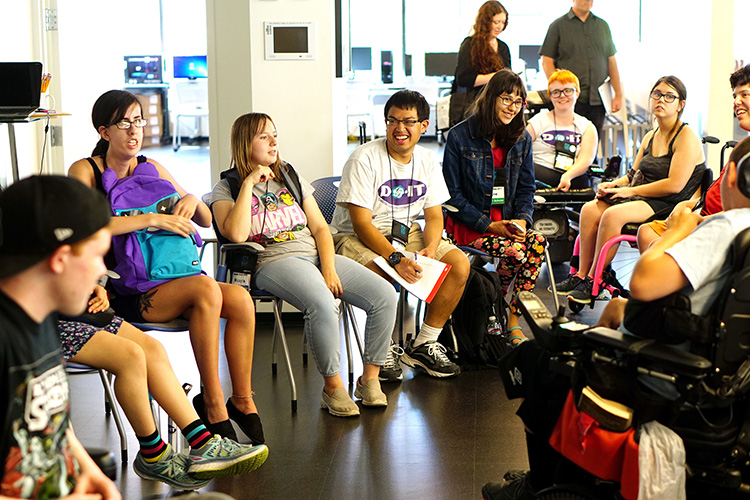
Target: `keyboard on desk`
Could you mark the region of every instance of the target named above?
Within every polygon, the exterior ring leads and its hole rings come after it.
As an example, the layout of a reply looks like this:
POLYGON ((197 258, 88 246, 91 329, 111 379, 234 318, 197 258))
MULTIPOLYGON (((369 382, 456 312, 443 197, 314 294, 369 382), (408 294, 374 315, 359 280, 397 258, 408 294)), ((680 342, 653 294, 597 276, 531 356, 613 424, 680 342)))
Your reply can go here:
POLYGON ((595 193, 593 188, 577 189, 571 189, 566 192, 558 190, 554 188, 548 188, 544 189, 537 189, 534 196, 540 196, 544 198, 546 202, 585 202, 594 199, 595 193))

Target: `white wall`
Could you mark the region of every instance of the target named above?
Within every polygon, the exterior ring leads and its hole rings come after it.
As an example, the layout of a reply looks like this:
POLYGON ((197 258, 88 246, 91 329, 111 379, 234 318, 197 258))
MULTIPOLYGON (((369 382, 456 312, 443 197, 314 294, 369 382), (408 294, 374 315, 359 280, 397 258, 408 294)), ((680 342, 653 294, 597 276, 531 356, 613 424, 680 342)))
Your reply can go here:
POLYGON ((332 113, 335 105, 340 110, 334 95, 333 3, 329 0, 279 0, 272 2, 256 0, 208 0, 207 4, 209 28, 209 59, 214 59, 220 66, 208 68, 218 76, 209 86, 210 105, 212 178, 218 179, 218 172, 229 167, 231 156, 229 152, 229 129, 235 118, 250 111, 267 113, 274 119, 279 135, 281 157, 295 166, 305 178, 312 180, 316 178, 331 175, 335 150, 345 151, 345 135, 341 124, 345 116, 332 113), (316 21, 317 57, 315 61, 266 61, 264 57, 264 44, 263 21, 316 21), (341 130, 334 139, 334 130, 341 130))

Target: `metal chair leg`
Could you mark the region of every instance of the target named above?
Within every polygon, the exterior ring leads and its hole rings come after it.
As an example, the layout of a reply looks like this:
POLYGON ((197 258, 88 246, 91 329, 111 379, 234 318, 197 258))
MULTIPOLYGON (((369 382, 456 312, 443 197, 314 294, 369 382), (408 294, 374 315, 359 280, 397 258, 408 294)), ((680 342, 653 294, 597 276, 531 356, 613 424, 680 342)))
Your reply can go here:
POLYGON ((127 439, 123 423, 118 409, 116 405, 116 400, 111 387, 111 374, 100 368, 98 372, 104 388, 105 396, 106 401, 110 408, 120 437, 122 463, 128 463, 127 439))
POLYGON ((287 373, 289 380, 292 397, 291 402, 292 412, 296 414, 297 408, 297 393, 288 346, 282 322, 282 305, 282 300, 276 297, 273 301, 275 320, 279 334, 278 337, 281 342, 287 369, 287 373))

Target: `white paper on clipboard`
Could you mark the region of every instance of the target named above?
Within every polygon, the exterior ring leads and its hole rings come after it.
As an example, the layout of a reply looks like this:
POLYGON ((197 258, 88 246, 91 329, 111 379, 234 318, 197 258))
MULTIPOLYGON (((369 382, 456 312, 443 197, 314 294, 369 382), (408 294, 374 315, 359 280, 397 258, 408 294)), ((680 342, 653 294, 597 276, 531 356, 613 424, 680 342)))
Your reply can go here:
POLYGON ((598 87, 598 91, 603 104, 605 108, 607 114, 612 114, 612 104, 613 98, 612 91, 609 77, 605 82, 598 87))

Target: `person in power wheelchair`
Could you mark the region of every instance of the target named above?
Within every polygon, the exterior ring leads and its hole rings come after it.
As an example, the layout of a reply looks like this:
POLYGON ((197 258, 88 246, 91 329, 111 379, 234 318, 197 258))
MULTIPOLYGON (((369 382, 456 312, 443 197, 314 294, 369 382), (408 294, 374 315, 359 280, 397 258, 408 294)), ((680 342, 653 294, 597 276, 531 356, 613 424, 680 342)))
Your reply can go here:
MULTIPOLYGON (((610 182, 601 183, 597 189, 597 199, 586 203, 581 211, 580 230, 580 247, 578 271, 557 285, 558 294, 568 295, 568 299, 579 304, 590 304, 599 255, 606 242, 620 233, 624 224, 631 222, 643 222, 661 210, 670 210, 678 202, 689 199, 699 188, 706 168, 700 140, 692 129, 680 120, 686 103, 686 87, 676 76, 666 76, 657 80, 650 93, 651 110, 657 123, 656 129, 645 136, 632 168, 627 175, 610 182)), ((609 251, 605 257, 604 267, 611 262, 617 247, 609 251)))
MULTIPOLYGON (((750 401, 750 350, 747 339, 750 289, 750 137, 735 146, 721 184, 722 213, 703 219, 687 209, 671 216, 666 233, 645 252, 635 266, 631 280, 631 300, 613 300, 602 315, 599 326, 593 329, 549 314, 536 296, 525 292, 518 299, 536 340, 521 345, 507 356, 500 370, 509 399, 524 397, 517 413, 525 423, 530 472, 508 471, 503 482, 486 484, 482 491, 484 500, 551 498, 607 498, 622 494, 626 499, 638 497, 638 466, 633 471, 633 460, 598 450, 593 440, 583 454, 589 428, 605 429, 608 421, 588 418, 589 427, 581 428, 585 413, 574 407, 584 387, 594 388, 602 398, 611 398, 631 409, 632 422, 617 430, 631 432, 634 442, 645 423, 656 420, 672 428, 685 442, 687 487, 689 493, 714 494, 724 498, 750 494, 750 413, 746 412, 750 401), (622 476, 597 478, 587 472, 622 459, 622 476), (562 416, 576 415, 578 426, 565 427, 562 416), (579 455, 565 447, 565 437, 574 441, 579 455), (597 464, 580 457, 600 457, 597 464)), ((641 489, 654 485, 643 482, 641 489)))

